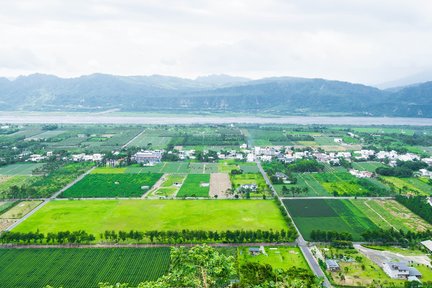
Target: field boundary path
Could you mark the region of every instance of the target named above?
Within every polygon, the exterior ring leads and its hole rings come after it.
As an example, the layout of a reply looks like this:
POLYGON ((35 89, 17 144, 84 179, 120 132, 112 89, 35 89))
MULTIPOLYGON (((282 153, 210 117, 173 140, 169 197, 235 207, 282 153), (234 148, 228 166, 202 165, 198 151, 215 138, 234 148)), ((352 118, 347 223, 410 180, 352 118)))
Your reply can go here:
POLYGON ((56 199, 61 193, 68 189, 81 180, 87 175, 93 171, 96 167, 93 167, 86 172, 78 177, 73 181, 55 193, 50 197, 45 199, 41 204, 37 206, 32 210, 20 219, 4 230, 5 231, 10 231, 17 226, 27 219, 47 204, 52 200, 56 199))
MULTIPOLYGON (((97 244, 49 244, 45 245, 29 244, 18 245, 14 244, 0 244, 0 249, 37 249, 60 248, 147 248, 170 247, 194 247, 203 243, 178 243, 174 244, 162 243, 135 244, 103 243, 97 244)), ((206 243, 204 244, 213 247, 240 247, 261 246, 272 247, 281 246, 285 246, 296 247, 298 243, 292 242, 282 242, 278 243, 206 243)))
POLYGON ((281 197, 279 198, 283 200, 287 200, 298 199, 296 200, 303 199, 335 199, 344 200, 342 199, 351 200, 392 200, 396 198, 391 196, 387 197, 372 197, 364 196, 366 197, 352 196, 313 196, 311 197, 305 196, 301 197, 281 197))
POLYGON ((367 201, 364 202, 365 206, 366 206, 372 211, 376 214, 386 223, 395 230, 398 231, 398 229, 393 225, 389 222, 380 214, 374 209, 371 207, 367 201))
POLYGON ((289 212, 283 203, 282 198, 278 194, 271 182, 267 174, 262 167, 261 162, 257 159, 256 163, 263 177, 275 196, 285 210, 287 214, 291 219, 294 227, 299 235, 296 242, 298 246, 302 252, 309 266, 314 274, 319 277, 323 279, 323 287, 333 287, 322 270, 314 256, 312 254, 308 246, 307 241, 303 237, 298 228, 295 224, 289 212))
POLYGON ((162 183, 166 181, 169 174, 165 173, 164 173, 154 185, 139 198, 145 199, 143 198, 145 198, 152 193, 161 187, 162 183))
POLYGON ((136 139, 142 135, 145 131, 147 129, 144 129, 134 137, 121 147, 122 149, 127 147, 129 145, 136 139))

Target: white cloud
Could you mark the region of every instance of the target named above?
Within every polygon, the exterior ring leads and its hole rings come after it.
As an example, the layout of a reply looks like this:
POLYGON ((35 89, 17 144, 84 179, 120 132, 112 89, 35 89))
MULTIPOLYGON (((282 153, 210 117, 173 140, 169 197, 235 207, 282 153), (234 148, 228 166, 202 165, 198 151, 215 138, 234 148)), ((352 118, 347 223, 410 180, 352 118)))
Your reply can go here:
POLYGON ((198 1, 193 0, 141 1, 136 0, 84 1, 27 0, 23 1, 4 1, 0 14, 0 75, 10 76, 38 72, 69 76, 100 72, 126 75, 139 74, 164 74, 192 77, 204 74, 223 73, 254 77, 284 75, 327 78, 369 83, 379 83, 432 68, 432 2, 427 0, 376 0, 271 0, 267 1, 243 0, 198 1))

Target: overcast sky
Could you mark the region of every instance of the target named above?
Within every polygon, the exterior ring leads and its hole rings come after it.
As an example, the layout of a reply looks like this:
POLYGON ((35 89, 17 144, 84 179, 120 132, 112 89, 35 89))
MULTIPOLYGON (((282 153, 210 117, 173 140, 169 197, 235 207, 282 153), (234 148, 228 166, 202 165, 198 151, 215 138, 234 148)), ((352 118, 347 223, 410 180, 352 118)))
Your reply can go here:
POLYGON ((48 0, 11 1, 1 0, 0 19, 0 75, 8 77, 39 72, 68 77, 98 72, 123 75, 139 75, 162 74, 193 78, 200 75, 217 74, 221 73, 255 78, 284 75, 288 76, 319 77, 365 83, 380 83, 432 69, 432 0, 426 0, 244 0, 217 0, 213 1, 175 0, 114 0, 104 1, 76 0, 72 1, 48 0))

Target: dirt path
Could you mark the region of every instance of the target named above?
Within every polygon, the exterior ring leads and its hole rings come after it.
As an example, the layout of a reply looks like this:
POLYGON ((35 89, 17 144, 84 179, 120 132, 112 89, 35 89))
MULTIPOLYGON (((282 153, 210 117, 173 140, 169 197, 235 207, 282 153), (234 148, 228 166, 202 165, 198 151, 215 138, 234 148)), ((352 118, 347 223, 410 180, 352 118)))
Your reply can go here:
POLYGON ((167 178, 168 176, 168 174, 163 174, 161 178, 146 192, 141 196, 141 198, 145 198, 146 197, 158 189, 167 178))
POLYGON ((398 230, 397 228, 390 223, 375 210, 369 205, 367 201, 365 201, 364 204, 371 210, 375 213, 386 223, 391 227, 396 230, 398 230))
POLYGON ((216 194, 218 199, 227 198, 226 191, 230 189, 232 187, 230 179, 228 174, 226 173, 212 173, 210 176, 210 189, 209 194, 213 199, 216 194))

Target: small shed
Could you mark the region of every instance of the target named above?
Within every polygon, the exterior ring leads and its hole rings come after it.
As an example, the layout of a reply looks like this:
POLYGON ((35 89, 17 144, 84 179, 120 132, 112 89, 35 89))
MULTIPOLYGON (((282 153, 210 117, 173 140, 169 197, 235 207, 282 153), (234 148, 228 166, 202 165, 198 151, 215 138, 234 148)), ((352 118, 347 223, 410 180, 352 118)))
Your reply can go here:
POLYGON ((331 259, 330 259, 326 260, 326 262, 327 270, 332 271, 339 271, 340 269, 340 267, 336 261, 331 259))
POLYGON ((425 240, 427 241, 423 241, 420 243, 430 251, 428 252, 432 252, 432 240, 425 240))
POLYGON ((254 256, 257 255, 259 255, 261 253, 261 249, 257 247, 250 247, 249 249, 249 253, 254 256))

